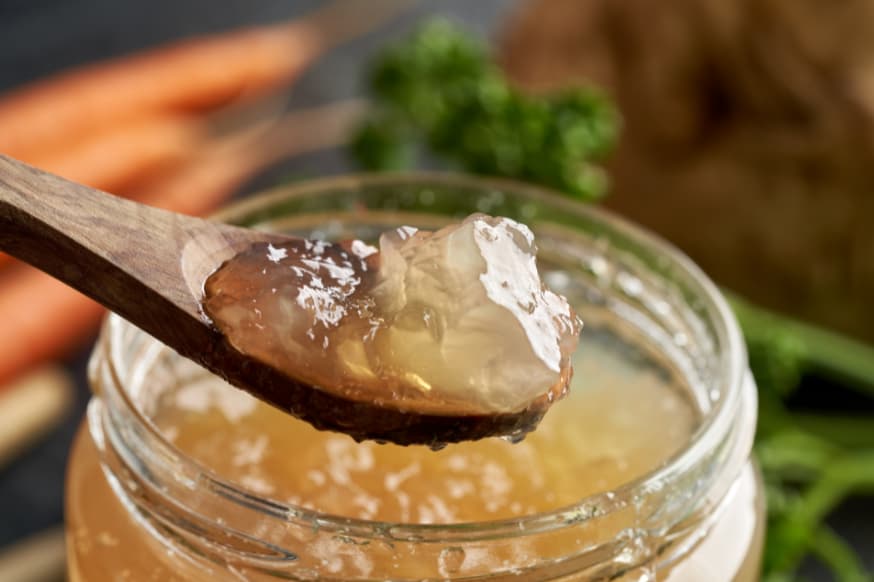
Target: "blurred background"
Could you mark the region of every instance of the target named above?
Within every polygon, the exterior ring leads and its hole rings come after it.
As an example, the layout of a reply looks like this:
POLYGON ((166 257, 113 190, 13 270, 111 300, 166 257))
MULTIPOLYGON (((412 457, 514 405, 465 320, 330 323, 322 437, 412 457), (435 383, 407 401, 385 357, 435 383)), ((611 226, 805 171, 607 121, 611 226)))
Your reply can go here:
MULTIPOLYGON (((205 214, 227 201, 280 183, 331 174, 422 165, 520 178, 557 188, 584 201, 604 205, 662 234, 692 256, 731 296, 745 333, 762 403, 757 452, 769 486, 770 551, 770 580, 869 580, 874 563, 874 341, 874 0, 686 0, 342 1, 260 0, 115 2, 108 0, 5 0, 0 3, 0 152, 107 191, 179 212, 205 214), (513 132, 534 123, 556 126, 561 138, 546 145, 513 132), (841 483, 812 515, 810 493, 835 480, 841 483), (511 95, 512 108, 495 110, 494 87, 511 95), (825 551, 815 541, 825 530, 836 545, 825 551), (852 475, 836 474, 838 461, 858 468, 852 475), (437 16, 449 20, 417 33, 437 16), (561 106, 547 100, 555 94, 568 96, 561 106), (531 164, 532 157, 563 162, 531 164)), ((63 482, 67 450, 87 404, 86 361, 103 313, 76 293, 5 256, 0 256, 0 581, 39 555, 34 581, 62 577, 63 482)))

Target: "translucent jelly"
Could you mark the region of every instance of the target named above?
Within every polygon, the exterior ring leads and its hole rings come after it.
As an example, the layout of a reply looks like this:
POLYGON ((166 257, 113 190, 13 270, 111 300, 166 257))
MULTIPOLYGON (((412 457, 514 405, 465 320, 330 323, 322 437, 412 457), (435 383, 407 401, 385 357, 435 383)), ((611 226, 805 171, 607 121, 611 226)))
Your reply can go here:
POLYGON ((542 285, 536 266, 534 236, 527 227, 512 220, 478 214, 432 233, 405 226, 382 234, 378 249, 358 240, 342 244, 297 239, 281 245, 258 244, 229 261, 206 281, 205 311, 234 347, 311 386, 358 401, 367 400, 405 410, 451 415, 517 412, 549 393, 549 402, 564 394, 570 374, 570 357, 576 346, 581 324, 565 300, 542 285))

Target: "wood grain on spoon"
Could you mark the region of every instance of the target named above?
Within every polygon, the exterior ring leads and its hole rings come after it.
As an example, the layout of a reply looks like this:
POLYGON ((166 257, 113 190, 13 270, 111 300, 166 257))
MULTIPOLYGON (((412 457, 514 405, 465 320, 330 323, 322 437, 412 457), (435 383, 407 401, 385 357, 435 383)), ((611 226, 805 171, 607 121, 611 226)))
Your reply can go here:
MULTIPOLYGON (((256 396, 320 428, 347 433, 357 439, 373 439, 405 444, 439 444, 499 435, 518 435, 534 428, 556 395, 552 389, 519 412, 490 414, 481 412, 442 414, 431 409, 427 412, 417 411, 406 402, 403 410, 390 401, 350 398, 328 386, 311 386, 232 347, 202 312, 203 282, 224 262, 256 243, 288 243, 289 238, 176 214, 124 200, 44 172, 0 154, 0 248, 80 290, 180 353, 256 396)), ((568 379, 566 370, 558 388, 563 389, 568 379)))
POLYGON ((205 279, 217 266, 256 240, 265 240, 269 235, 148 207, 83 186, 0 155, 0 248, 62 280, 186 355, 211 343, 214 334, 201 313, 199 289, 205 279))

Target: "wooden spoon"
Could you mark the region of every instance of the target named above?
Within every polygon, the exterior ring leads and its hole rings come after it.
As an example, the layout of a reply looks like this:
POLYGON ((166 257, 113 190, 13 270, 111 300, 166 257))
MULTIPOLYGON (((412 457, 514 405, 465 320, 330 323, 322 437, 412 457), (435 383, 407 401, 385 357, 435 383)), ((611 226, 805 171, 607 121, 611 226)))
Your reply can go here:
POLYGON ((426 444, 435 448, 447 443, 499 435, 521 436, 533 429, 566 383, 567 378, 524 410, 511 413, 461 413, 417 412, 408 405, 403 410, 393 407, 389 399, 353 399, 325 386, 311 386, 242 352, 230 344, 205 315, 202 306, 204 282, 224 262, 257 243, 288 244, 290 237, 236 227, 173 213, 125 200, 69 181, 0 154, 0 249, 37 267, 92 298, 180 353, 257 397, 319 428, 343 432, 358 440, 371 439, 402 444, 426 444))

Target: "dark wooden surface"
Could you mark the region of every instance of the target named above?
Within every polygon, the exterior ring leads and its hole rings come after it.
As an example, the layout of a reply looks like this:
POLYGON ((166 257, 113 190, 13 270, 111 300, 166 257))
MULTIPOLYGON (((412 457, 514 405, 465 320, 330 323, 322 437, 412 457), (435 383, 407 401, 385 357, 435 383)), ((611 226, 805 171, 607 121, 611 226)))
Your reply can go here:
MULTIPOLYGON (((319 4, 318 0, 163 0, 119 2, 115 0, 0 0, 0 91, 74 64, 126 53, 183 36, 226 29, 245 24, 266 22, 299 14, 319 4)), ((78 404, 74 417, 33 451, 0 471, 0 547, 61 521, 64 471, 68 448, 89 396, 84 381, 87 349, 68 363, 79 381, 78 404)), ((381 45, 402 35, 427 15, 440 14, 460 19, 482 34, 493 34, 501 15, 513 6, 511 0, 422 0, 401 18, 374 34, 334 50, 298 81, 289 95, 290 107, 317 104, 362 93, 360 75, 363 66, 381 45)), ((308 155, 279 164, 247 185, 247 193, 280 180, 346 172, 350 167, 339 151, 308 155)), ((874 502, 859 499, 840 509, 831 523, 860 550, 870 567, 874 567, 874 502)), ((818 568, 809 569, 809 580, 831 580, 818 568)))

